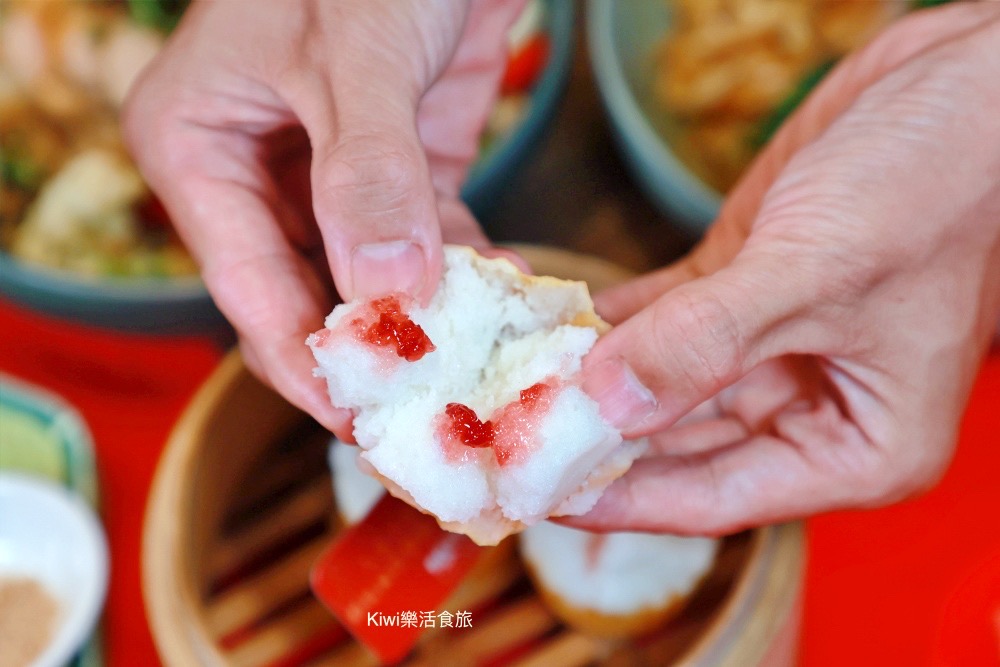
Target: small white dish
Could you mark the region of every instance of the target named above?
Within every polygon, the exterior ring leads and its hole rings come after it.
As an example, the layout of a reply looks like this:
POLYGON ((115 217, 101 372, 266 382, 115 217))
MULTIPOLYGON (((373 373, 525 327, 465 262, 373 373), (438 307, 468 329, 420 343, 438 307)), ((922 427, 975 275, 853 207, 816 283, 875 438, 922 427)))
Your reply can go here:
POLYGON ((109 568, 108 548, 103 528, 90 506, 76 494, 41 478, 3 471, 0 475, 0 577, 27 577, 38 581, 59 603, 59 613, 47 649, 32 662, 32 667, 62 667, 82 647, 99 618, 106 594, 109 568))

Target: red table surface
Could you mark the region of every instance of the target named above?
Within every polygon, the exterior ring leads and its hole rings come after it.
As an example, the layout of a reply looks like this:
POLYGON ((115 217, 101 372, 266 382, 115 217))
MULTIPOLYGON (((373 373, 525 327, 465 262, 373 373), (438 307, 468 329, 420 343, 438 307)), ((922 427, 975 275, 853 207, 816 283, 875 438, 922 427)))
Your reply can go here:
MULTIPOLYGON (((876 511, 831 513, 808 521, 809 545, 801 665, 1000 665, 1000 411, 1000 349, 994 349, 985 361, 963 423, 957 455, 940 485, 920 498, 876 511)), ((112 573, 105 617, 106 662, 113 667, 156 665, 157 659, 144 611, 140 586, 140 550, 141 526, 148 490, 161 449, 172 426, 192 394, 212 370, 222 354, 210 341, 197 338, 163 338, 111 333, 48 319, 0 300, 0 370, 54 391, 76 406, 87 421, 95 440, 102 495, 102 511, 111 546, 112 573)))

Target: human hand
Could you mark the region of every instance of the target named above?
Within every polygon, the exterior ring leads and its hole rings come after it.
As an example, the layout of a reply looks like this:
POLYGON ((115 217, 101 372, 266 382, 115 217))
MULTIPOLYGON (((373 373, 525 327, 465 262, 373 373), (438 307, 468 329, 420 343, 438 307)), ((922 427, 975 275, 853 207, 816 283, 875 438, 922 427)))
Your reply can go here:
POLYGON ((131 95, 124 117, 126 136, 145 178, 164 203, 179 232, 201 266, 202 276, 218 307, 236 329, 247 365, 287 398, 344 439, 350 439, 350 413, 330 407, 322 381, 312 377, 313 360, 303 340, 319 327, 335 301, 330 279, 343 299, 400 290, 428 300, 441 275, 441 239, 488 249, 488 242, 459 198, 459 188, 473 158, 507 58, 506 32, 524 2, 502 0, 399 2, 388 0, 296 0, 285 2, 196 2, 131 95))
POLYGON ((698 247, 677 264, 598 295, 598 312, 619 325, 599 341, 585 361, 586 387, 606 416, 632 436, 652 434, 651 453, 608 490, 590 514, 566 522, 589 528, 720 534, 836 508, 877 506, 898 500, 929 486, 941 475, 952 455, 958 424, 980 360, 1000 312, 1000 96, 1000 10, 990 3, 963 3, 905 18, 839 67, 784 127, 727 199, 718 219, 698 247))

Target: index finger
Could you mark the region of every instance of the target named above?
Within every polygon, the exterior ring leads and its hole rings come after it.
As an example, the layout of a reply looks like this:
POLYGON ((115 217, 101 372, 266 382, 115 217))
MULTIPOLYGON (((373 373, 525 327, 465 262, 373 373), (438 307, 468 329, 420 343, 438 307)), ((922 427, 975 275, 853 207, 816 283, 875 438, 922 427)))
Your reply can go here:
POLYGON ((259 374, 285 398, 341 437, 350 437, 351 413, 331 407, 322 381, 312 375, 314 363, 304 341, 308 334, 322 327, 324 315, 332 308, 333 298, 313 270, 308 260, 291 245, 278 218, 292 214, 290 207, 284 207, 270 177, 252 154, 253 137, 232 132, 222 133, 209 128, 188 127, 180 129, 151 149, 148 144, 135 151, 141 168, 152 188, 160 195, 179 232, 201 267, 202 277, 219 308, 253 352, 259 374))

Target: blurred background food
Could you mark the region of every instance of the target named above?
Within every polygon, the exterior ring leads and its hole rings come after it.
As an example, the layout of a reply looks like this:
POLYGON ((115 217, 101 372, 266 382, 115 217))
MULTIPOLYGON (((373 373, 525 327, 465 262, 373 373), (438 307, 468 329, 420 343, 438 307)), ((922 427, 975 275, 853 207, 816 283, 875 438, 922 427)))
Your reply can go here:
POLYGON ((126 153, 118 126, 118 116, 127 92, 139 73, 158 52, 165 37, 159 30, 136 20, 126 2, 61 2, 30 0, 4 0, 0 5, 0 150, 2 157, 2 204, 0 208, 0 245, 12 255, 27 262, 91 276, 122 276, 163 277, 195 274, 196 268, 126 153))
POLYGON ((497 99, 483 132, 478 159, 472 166, 461 192, 462 198, 490 234, 496 235, 501 229, 493 224, 492 213, 534 152, 539 149, 548 128, 556 113, 571 70, 574 47, 575 3, 564 0, 529 0, 508 34, 509 55, 497 99))
MULTIPOLYGON (((156 55, 187 4, 186 0, 146 0, 90 2, 79 0, 1 0, 0 5, 0 150, 2 165, 0 209, 0 247, 22 261, 90 276, 169 277, 195 274, 197 270, 156 198, 147 189, 124 147, 117 121, 122 103, 139 73, 156 55)), ((530 133, 514 138, 527 115, 551 116, 558 91, 544 97, 543 104, 531 105, 536 86, 552 60, 549 2, 530 0, 509 34, 510 54, 499 97, 482 136, 480 160, 464 193, 477 205, 484 205, 482 191, 510 175, 537 140, 545 118, 533 123, 530 133)), ((565 76, 571 45, 572 13, 565 2, 555 18, 561 27, 555 43, 562 54, 562 74, 549 85, 558 90, 565 76)))
MULTIPOLYGON (((91 276, 178 277, 197 273, 158 201, 152 197, 126 155, 117 126, 117 115, 129 86, 179 20, 188 0, 0 0, 0 249, 27 262, 91 276)), ((713 216, 721 197, 774 130, 840 56, 868 40, 881 27, 907 10, 942 0, 623 0, 616 2, 592 0, 589 21, 597 79, 629 165, 653 201, 684 231, 697 233, 713 216)), ((556 114, 556 104, 568 77, 573 46, 573 3, 556 0, 530 0, 509 35, 510 55, 500 94, 484 132, 480 154, 462 194, 492 235, 501 240, 548 240, 545 230, 529 229, 511 218, 506 191, 517 180, 530 152, 544 147, 543 130, 556 114)), ((581 183, 574 195, 585 196, 590 183, 581 183)))
POLYGON ((588 6, 588 43, 596 81, 623 157, 637 184, 672 224, 698 236, 714 218, 723 198, 768 139, 842 57, 866 43, 891 22, 911 10, 948 1, 945 0, 592 0, 588 6))
POLYGON ((552 41, 547 29, 549 6, 541 0, 530 0, 511 28, 508 35, 509 57, 502 79, 498 98, 488 119, 481 138, 481 158, 489 153, 517 124, 526 111, 530 100, 530 93, 542 74, 549 61, 552 41))
POLYGON ((668 0, 673 16, 664 38, 653 55, 656 64, 653 85, 656 98, 666 112, 660 116, 658 125, 681 159, 704 181, 720 192, 727 191, 780 124, 839 58, 870 40, 881 29, 908 8, 904 0, 861 1, 853 0, 668 0))
MULTIPOLYGON (((0 287, 5 297, 30 309, 104 328, 166 335, 209 334, 227 346, 233 335, 198 276, 197 270, 159 201, 152 195, 127 154, 117 123, 122 101, 143 67, 155 56, 183 14, 190 0, 0 0, 0 287)), ((485 219, 540 142, 556 110, 570 70, 574 39, 574 3, 555 0, 530 0, 509 35, 509 62, 503 77, 503 87, 483 136, 479 158, 472 168, 461 194, 477 216, 485 219)))

